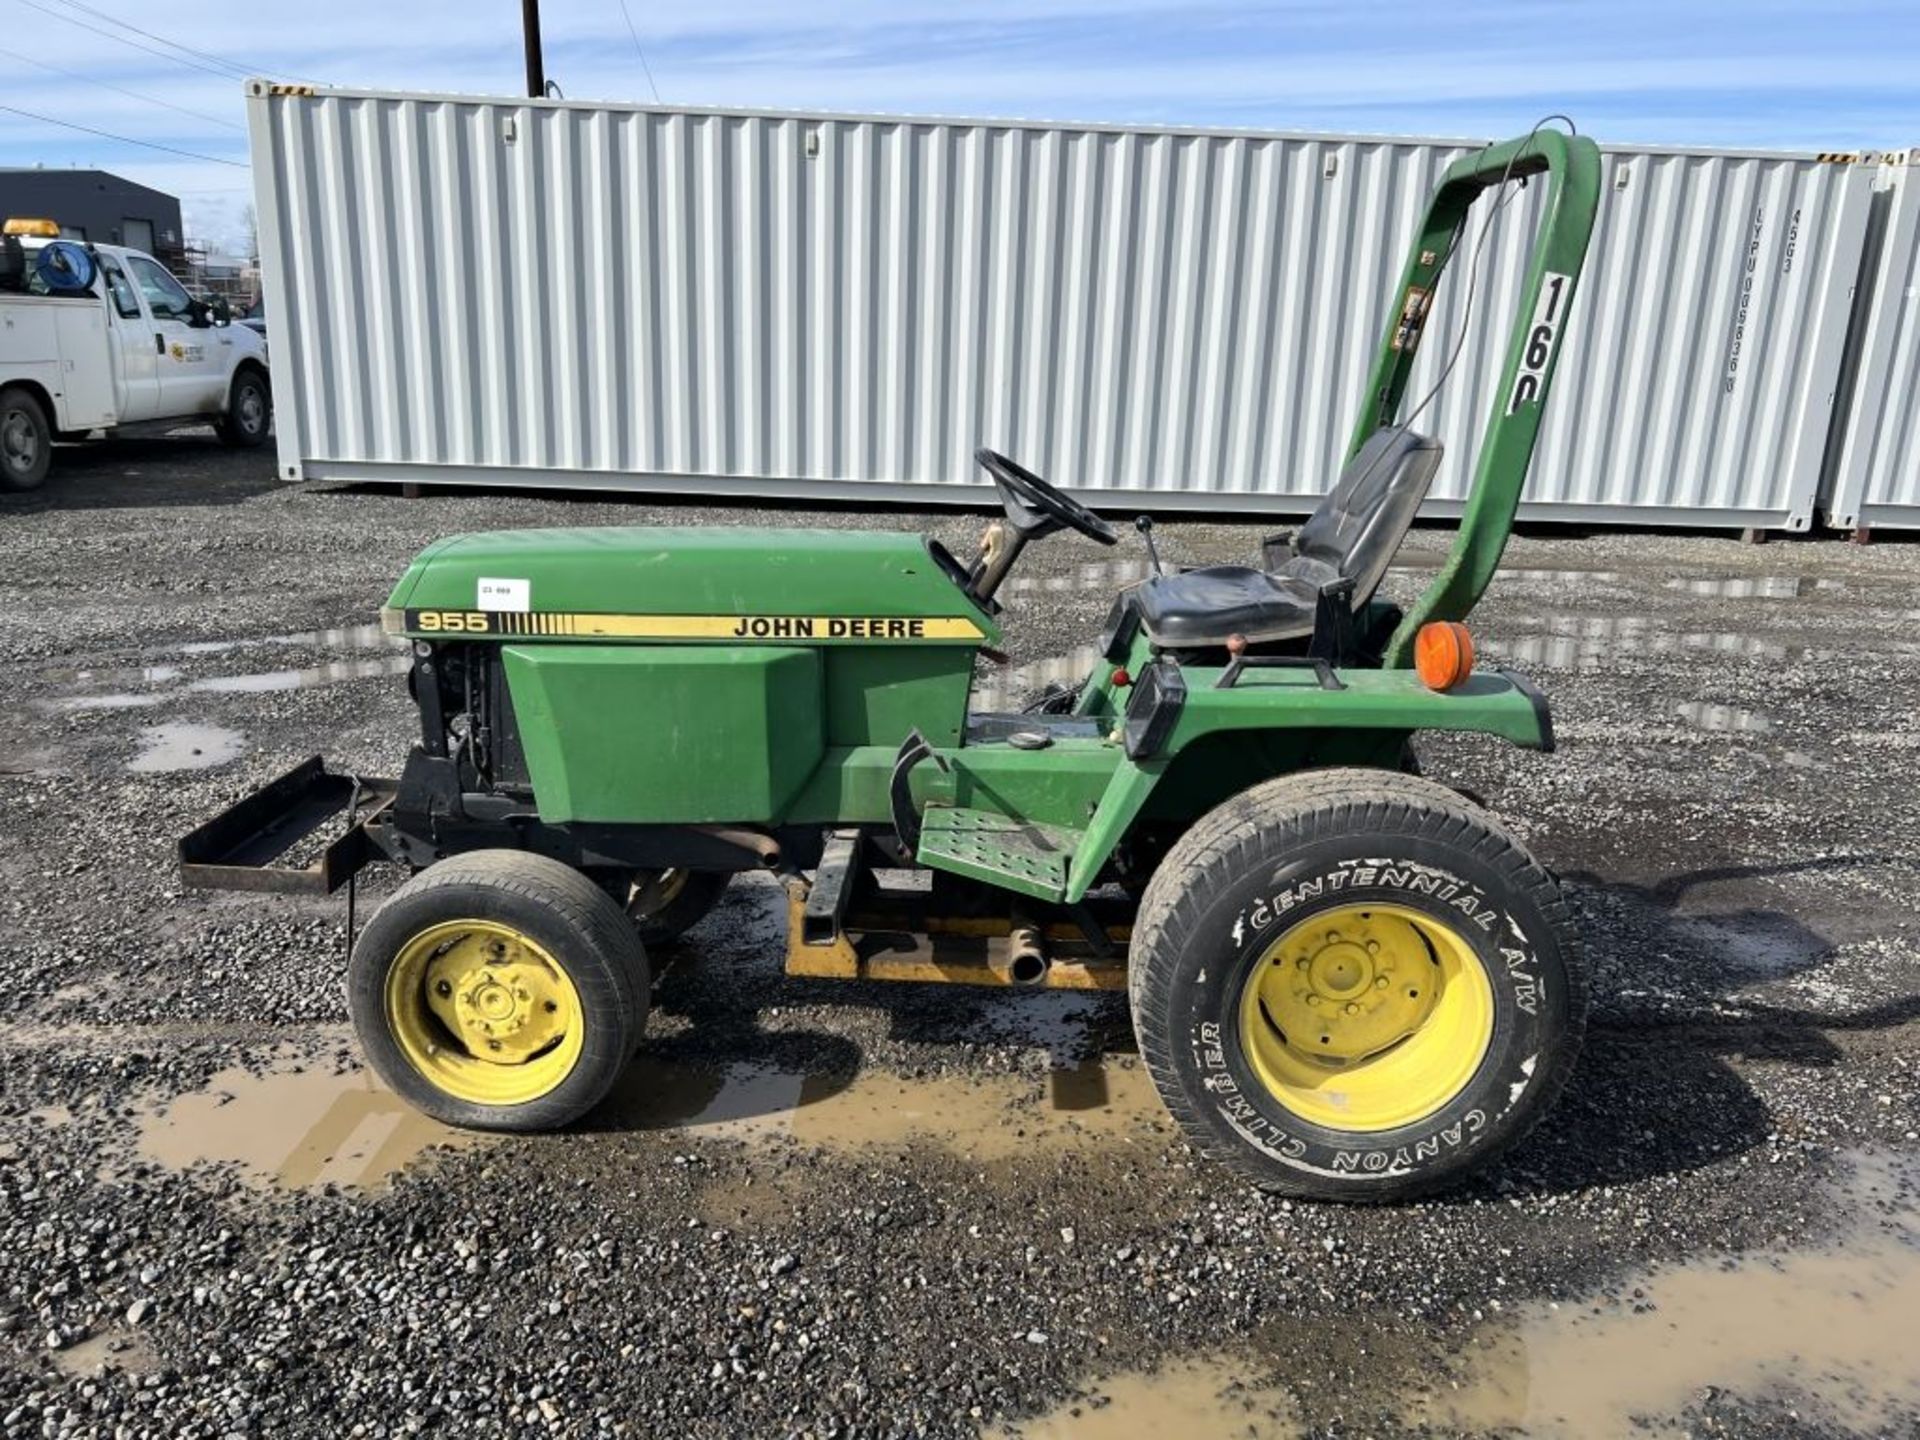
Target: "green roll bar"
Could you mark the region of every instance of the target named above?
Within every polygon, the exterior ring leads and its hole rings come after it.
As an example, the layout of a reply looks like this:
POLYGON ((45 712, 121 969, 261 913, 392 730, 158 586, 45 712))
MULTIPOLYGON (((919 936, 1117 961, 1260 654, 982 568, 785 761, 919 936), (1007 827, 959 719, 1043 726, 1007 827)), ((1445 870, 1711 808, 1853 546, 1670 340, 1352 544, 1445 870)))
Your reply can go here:
POLYGON ((1384 664, 1402 668, 1409 665, 1414 634, 1429 620, 1463 620, 1472 610, 1496 572, 1514 520, 1579 277, 1587 255, 1600 193, 1600 158, 1594 141, 1553 130, 1538 130, 1529 136, 1488 147, 1452 163, 1435 193, 1406 266, 1349 451, 1349 459, 1375 430, 1395 423, 1436 286, 1453 248, 1468 235, 1464 222, 1475 201, 1504 180, 1547 174, 1548 199, 1496 396, 1478 454, 1474 479, 1451 551, 1435 579, 1408 612, 1388 644, 1384 664))

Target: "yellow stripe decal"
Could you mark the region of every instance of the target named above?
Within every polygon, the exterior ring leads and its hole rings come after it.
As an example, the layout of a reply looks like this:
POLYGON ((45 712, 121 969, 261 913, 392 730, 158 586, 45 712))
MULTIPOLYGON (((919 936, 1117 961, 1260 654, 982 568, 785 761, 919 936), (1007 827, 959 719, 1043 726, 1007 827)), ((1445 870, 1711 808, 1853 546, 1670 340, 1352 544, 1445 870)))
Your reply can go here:
POLYGON ((578 612, 528 612, 409 609, 404 612, 405 630, 410 633, 510 636, 561 636, 649 640, 808 641, 904 642, 984 640, 984 632, 970 619, 959 617, 724 615, 649 615, 578 612))

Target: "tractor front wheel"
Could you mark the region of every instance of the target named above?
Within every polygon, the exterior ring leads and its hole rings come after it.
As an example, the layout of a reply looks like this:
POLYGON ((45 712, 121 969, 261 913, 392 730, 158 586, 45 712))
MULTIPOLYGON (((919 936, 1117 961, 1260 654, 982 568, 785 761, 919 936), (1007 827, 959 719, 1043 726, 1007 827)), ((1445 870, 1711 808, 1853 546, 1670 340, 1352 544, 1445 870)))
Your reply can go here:
POLYGON ((1556 882, 1481 808, 1431 780, 1393 772, 1344 769, 1307 772, 1258 785, 1203 817, 1170 852, 1146 891, 1134 933, 1128 984, 1141 1053, 1168 1108, 1196 1147, 1274 1191, 1332 1200, 1400 1200, 1453 1182, 1516 1143, 1552 1104, 1572 1068, 1583 1026, 1587 995, 1580 951, 1556 882))
POLYGON ((586 876, 550 858, 518 850, 475 851, 434 864, 401 887, 377 912, 354 946, 349 966, 349 1007, 364 1053, 379 1077, 415 1107, 450 1124, 479 1129, 534 1131, 561 1127, 588 1111, 607 1094, 635 1050, 648 1008, 647 963, 642 945, 623 911, 586 876))

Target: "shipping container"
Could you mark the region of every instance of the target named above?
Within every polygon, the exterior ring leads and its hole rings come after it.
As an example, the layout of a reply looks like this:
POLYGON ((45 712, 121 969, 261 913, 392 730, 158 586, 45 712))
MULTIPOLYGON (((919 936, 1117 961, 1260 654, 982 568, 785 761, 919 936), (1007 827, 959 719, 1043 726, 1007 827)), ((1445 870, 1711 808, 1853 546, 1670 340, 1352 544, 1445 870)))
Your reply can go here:
POLYGON ((1920 149, 1887 155, 1884 187, 1875 198, 1874 219, 1861 279, 1862 309, 1855 329, 1851 404, 1845 415, 1828 509, 1828 523, 1846 530, 1920 527, 1920 397, 1920 149))
MULTIPOLYGON (((252 84, 249 113, 275 366, 281 474, 292 478, 606 488, 742 496, 978 503, 990 494, 970 452, 992 444, 1095 504, 1302 513, 1337 475, 1405 249, 1437 179, 1452 158, 1483 142, 655 107, 308 90, 252 84)), ((1606 194, 1522 513, 1537 519, 1806 528, 1814 508, 1874 172, 1848 157, 1605 146, 1606 194)), ((1430 510, 1457 510, 1496 382, 1542 187, 1476 214, 1428 329, 1410 397, 1450 378, 1416 422, 1448 445, 1430 510)))

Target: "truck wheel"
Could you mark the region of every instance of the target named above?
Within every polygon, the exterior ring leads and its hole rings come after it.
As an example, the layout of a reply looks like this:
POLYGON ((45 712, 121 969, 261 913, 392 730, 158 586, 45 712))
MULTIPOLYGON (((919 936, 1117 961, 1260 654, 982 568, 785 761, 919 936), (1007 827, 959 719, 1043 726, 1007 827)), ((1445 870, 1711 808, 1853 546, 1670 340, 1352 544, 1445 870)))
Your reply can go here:
POLYGON ((732 879, 730 872, 674 868, 615 873, 606 888, 628 913, 644 946, 658 946, 677 939, 704 918, 716 905, 732 879))
POLYGON ((1196 1147, 1276 1193, 1355 1201, 1400 1200, 1453 1182, 1518 1142, 1548 1109, 1571 1072, 1584 1025, 1587 995, 1581 953, 1556 883, 1492 817, 1433 780, 1385 771, 1334 769, 1289 776, 1256 786, 1204 816, 1171 851, 1144 896, 1133 938, 1128 989, 1141 1053, 1166 1105, 1196 1147))
POLYGON ((431 866, 401 887, 379 910, 355 944, 349 965, 349 1003, 356 1031, 369 1063, 389 1086, 417 1108, 450 1124, 479 1129, 535 1131, 560 1127, 588 1111, 607 1094, 635 1050, 648 1006, 647 961, 633 927, 621 911, 588 877, 548 857, 520 851, 489 850, 459 855, 431 866))
POLYGON ((272 409, 270 388, 266 376, 249 366, 238 373, 232 383, 226 412, 216 424, 216 432, 227 445, 239 448, 257 448, 268 438, 272 409))
POLYGON ((46 414, 37 399, 24 388, 11 387, 0 391, 0 489, 25 492, 36 488, 46 479, 52 459, 52 433, 46 414))

